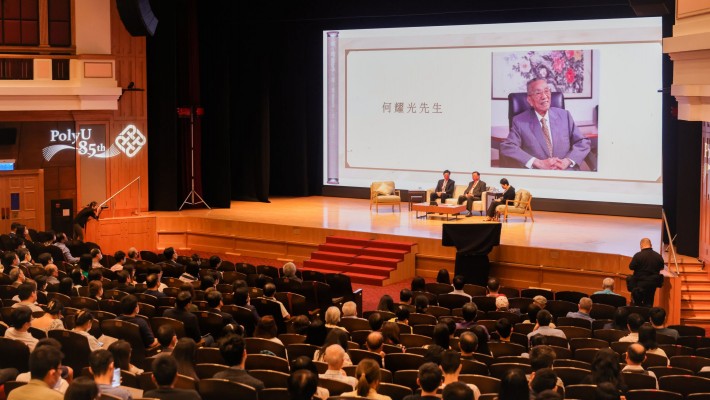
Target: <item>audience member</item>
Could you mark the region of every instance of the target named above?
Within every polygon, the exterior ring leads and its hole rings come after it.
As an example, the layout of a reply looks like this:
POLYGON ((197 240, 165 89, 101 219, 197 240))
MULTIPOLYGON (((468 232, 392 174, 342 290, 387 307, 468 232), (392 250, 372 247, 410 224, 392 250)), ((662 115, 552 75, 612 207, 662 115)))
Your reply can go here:
POLYGON ((95 400, 99 398, 100 393, 97 385, 94 380, 88 377, 81 376, 76 379, 74 379, 67 389, 63 400, 95 400))
POLYGON ((467 302, 469 303, 464 304, 462 308, 462 316, 464 321, 456 323, 456 329, 470 329, 476 325, 475 319, 476 320, 478 309, 476 304, 472 302, 467 302))
POLYGON ((343 304, 342 309, 342 318, 357 318, 357 307, 356 303, 352 301, 348 301, 343 304))
POLYGON ((400 340, 400 329, 398 324, 393 322, 385 322, 382 327, 381 330, 385 343, 385 344, 397 346, 402 347, 400 340))
POLYGON ((61 373, 60 369, 63 356, 60 350, 53 346, 42 346, 31 353, 29 359, 29 366, 31 379, 27 384, 15 389, 7 397, 8 400, 24 400, 31 399, 54 400, 62 400, 64 397, 61 393, 53 389, 61 377, 61 373))
POLYGON ((627 320, 629 315, 628 309, 624 307, 618 307, 613 315, 612 322, 604 326, 605 329, 628 330, 628 324, 627 320))
POLYGON ((297 269, 296 265, 292 262, 288 262, 283 265, 282 270, 282 278, 288 278, 289 280, 301 283, 304 281, 296 275, 297 269))
POLYGON ((312 372, 315 376, 316 384, 318 385, 314 396, 319 399, 323 400, 327 400, 330 396, 328 389, 320 386, 320 379, 318 376, 318 369, 309 356, 299 356, 291 362, 290 370, 292 374, 299 370, 306 370, 312 372))
POLYGON ((253 337, 268 340, 272 342, 277 343, 283 345, 283 342, 277 337, 278 331, 274 318, 270 315, 267 315, 261 318, 254 331, 253 337))
POLYGON ((389 295, 385 294, 380 299, 376 309, 378 311, 384 311, 393 312, 395 311, 394 302, 393 298, 389 295))
POLYGON ((381 314, 378 312, 373 312, 373 313, 369 315, 368 319, 367 319, 369 324, 372 331, 379 331, 385 321, 381 314))
MULTIPOLYGON (((445 389, 446 386, 459 380, 459 376, 462 369, 461 359, 461 355, 458 351, 449 350, 443 352, 440 367, 444 375, 443 378, 443 382, 440 387, 441 389, 445 389)), ((468 384, 474 394, 474 399, 477 400, 481 393, 477 386, 473 384, 468 384)))
POLYGON ((426 347, 426 351, 423 355, 423 362, 434 362, 437 366, 441 364, 442 357, 445 350, 440 346, 436 344, 431 344, 426 347))
POLYGON ((406 400, 436 400, 440 399, 436 392, 439 389, 443 382, 442 370, 435 363, 424 363, 418 368, 417 383, 421 389, 421 393, 409 395, 403 398, 406 400))
POLYGON ((650 376, 656 379, 656 389, 658 389, 658 382, 656 376, 653 371, 645 370, 642 364, 646 359, 646 349, 639 343, 633 343, 627 348, 625 361, 627 365, 620 371, 623 373, 635 373, 650 376))
POLYGON ((123 371, 126 371, 138 375, 142 374, 144 370, 133 365, 130 361, 132 352, 131 346, 126 340, 117 340, 109 345, 108 349, 113 355, 115 366, 123 371))
POLYGON ((328 334, 328 330, 322 320, 316 319, 311 322, 306 331, 306 338, 304 343, 313 345, 319 347, 321 347, 324 343, 328 334))
POLYGON ((401 325, 407 325, 404 332, 400 332, 403 333, 412 334, 412 328, 409 324, 410 310, 409 308, 402 305, 397 307, 396 312, 395 311, 396 316, 393 322, 399 323, 400 331, 402 330, 401 325))
POLYGON ((400 298, 400 304, 403 304, 410 305, 412 301, 412 292, 410 289, 404 288, 400 291, 399 300, 400 298))
POLYGON ((426 313, 426 311, 429 305, 429 301, 427 297, 423 295, 417 295, 414 300, 415 312, 421 314, 426 313))
POLYGON ((276 286, 272 283, 265 284, 263 289, 264 297, 279 304, 280 306, 283 319, 286 320, 290 318, 290 316, 284 305, 274 297, 276 290, 276 286))
POLYGON ((167 296, 159 290, 160 279, 158 274, 151 273, 147 277, 145 283, 147 288, 144 292, 144 294, 154 296, 159 299, 167 296))
POLYGON ((117 397, 123 400, 131 400, 133 395, 127 390, 120 387, 115 387, 112 385, 112 381, 114 373, 114 359, 112 354, 107 350, 100 349, 91 353, 89 360, 89 368, 99 389, 99 393, 117 397))
POLYGON ((459 338, 459 346, 461 357, 461 359, 468 360, 475 360, 474 352, 475 353, 478 346, 478 338, 473 332, 467 331, 461 334, 459 338))
POLYGON ((46 281, 48 285, 59 285, 60 281, 59 280, 59 270, 57 266, 53 264, 48 264, 48 265, 44 267, 45 271, 46 281))
POLYGON ((227 370, 218 372, 213 377, 217 379, 226 379, 235 382, 245 384, 254 388, 258 391, 264 389, 264 383, 248 374, 244 368, 247 357, 244 340, 238 335, 229 335, 221 339, 218 343, 220 352, 224 360, 231 367, 227 370))
POLYGON ((528 400, 530 396, 530 390, 528 382, 524 373, 522 370, 515 368, 507 371, 501 380, 498 400, 528 400))
POLYGON ((380 369, 379 365, 373 359, 364 359, 357 365, 355 376, 356 374, 357 383, 354 391, 343 393, 342 396, 351 397, 364 397, 375 400, 393 400, 388 396, 382 395, 377 393, 377 388, 381 380, 380 369))
POLYGON ((384 360, 385 354, 383 350, 384 338, 381 332, 371 332, 367 337, 365 344, 366 350, 376 353, 381 355, 384 360))
MULTIPOLYGON (((335 344, 340 346, 344 349, 347 349, 348 347, 349 334, 345 331, 339 330, 331 330, 327 335, 325 340, 322 346, 314 352, 313 360, 318 361, 324 361, 325 351, 328 347, 335 344)), ((349 366, 353 365, 349 355, 346 351, 344 358, 344 366, 349 366)))
POLYGON ((642 325, 638 330, 638 343, 642 345, 645 349, 646 353, 651 354, 659 355, 668 358, 668 357, 664 350, 659 347, 656 338, 656 330, 652 326, 646 325, 642 325))
POLYGON ((414 292, 422 292, 426 291, 426 283, 424 278, 420 276, 416 276, 412 279, 411 284, 411 291, 414 292))
POLYGON ((11 326, 5 331, 4 338, 13 339, 21 342, 25 344, 29 347, 30 353, 34 350, 38 340, 29 333, 29 329, 31 325, 32 314, 32 310, 25 306, 21 306, 12 309, 11 316, 11 326))
MULTIPOLYGON (((507 318, 501 318, 496 321, 496 331, 498 335, 497 342, 509 343, 513 332, 513 326, 507 318)), ((502 296, 498 299, 503 298, 502 296)))
POLYGON ((583 297, 579 300, 578 307, 578 312, 568 312, 566 317, 571 318, 578 318, 587 320, 591 323, 594 319, 590 316, 590 312, 592 308, 593 304, 592 300, 588 297, 583 297))
POLYGON ((223 296, 221 292, 217 290, 213 290, 205 294, 205 298, 208 307, 206 311, 221 315, 223 320, 223 325, 232 324, 236 324, 236 322, 233 315, 227 312, 222 311, 222 307, 224 306, 223 300, 223 296))
POLYGON ((488 344, 489 340, 490 340, 490 336, 487 330, 483 325, 477 325, 471 328, 471 332, 477 336, 478 345, 477 346, 476 353, 482 354, 490 356, 491 354, 488 344))
POLYGON ((630 333, 627 335, 619 339, 619 342, 629 342, 633 343, 638 342, 638 330, 644 322, 641 316, 637 313, 633 313, 628 316, 627 321, 627 328, 630 333))
POLYGON ((126 263, 126 253, 120 250, 119 250, 114 253, 115 264, 110 267, 110 270, 116 272, 123 270, 124 266, 126 263))
POLYGON ((592 294, 609 294, 618 295, 618 294, 614 292, 614 290, 615 282, 613 278, 609 277, 608 277, 603 280, 602 285, 602 290, 597 291, 592 294))
POLYGON ((547 304, 547 298, 541 295, 537 295, 533 297, 533 304, 539 305, 540 309, 545 309, 545 308, 547 304))
POLYGON ((621 393, 617 387, 613 383, 609 382, 602 382, 596 386, 595 395, 595 400, 621 400, 622 398, 621 393))
POLYGON ((677 330, 669 328, 665 326, 666 320, 666 312, 663 308, 659 307, 653 307, 650 311, 649 316, 649 320, 654 329, 656 329, 656 333, 665 335, 670 336, 677 340, 679 336, 679 334, 677 330))
POLYGON ((326 328, 330 329, 334 329, 345 330, 345 328, 339 325, 341 317, 341 312, 339 308, 334 306, 330 306, 326 311, 325 316, 325 324, 326 328))
POLYGON ((554 336, 566 339, 566 336, 563 331, 555 328, 551 328, 550 324, 552 320, 552 314, 546 310, 542 310, 537 313, 537 323, 533 331, 528 334, 528 339, 535 335, 539 334, 545 336, 554 336))
MULTIPOLYGON (((342 369, 345 364, 345 358, 347 354, 342 346, 337 344, 332 344, 325 349, 323 360, 328 364, 328 369, 325 373, 320 375, 321 378, 336 380, 350 384, 354 389, 357 383, 357 379, 346 375, 345 371, 342 369)), ((353 365, 351 361, 349 365, 353 365)), ((315 356, 314 359, 318 359, 315 356)))
POLYGON ((158 388, 144 392, 144 397, 149 398, 154 398, 162 400, 201 400, 201 397, 195 390, 175 388, 178 372, 178 363, 174 358, 167 354, 157 356, 152 363, 152 380, 158 388))
POLYGON ((96 339, 89 331, 91 330, 93 323, 93 315, 89 309, 82 309, 75 314, 75 326, 73 332, 77 333, 87 338, 89 345, 91 351, 95 351, 102 348, 103 344, 96 339))
POLYGON ((164 324, 160 326, 155 334, 157 339, 160 344, 161 348, 160 350, 162 354, 170 354, 173 350, 178 340, 175 330, 173 326, 168 324, 164 324))
POLYGON ((177 363, 177 370, 179 374, 190 377, 198 381, 199 379, 195 370, 195 357, 197 349, 197 344, 191 338, 183 337, 178 340, 171 354, 175 359, 177 363))
POLYGON ((474 394, 469 386, 462 382, 455 382, 450 384, 445 387, 442 393, 442 400, 474 400, 474 394))
POLYGON ((287 379, 287 387, 290 400, 309 400, 313 399, 317 392, 318 386, 318 375, 306 369, 301 369, 293 372, 287 379))
POLYGON ((494 277, 490 277, 487 282, 488 297, 496 297, 500 295, 503 295, 498 293, 500 287, 500 283, 498 279, 494 277))
POLYGON ((151 327, 145 319, 137 317, 139 311, 138 300, 134 295, 129 295, 121 298, 121 307, 122 315, 118 316, 117 319, 133 323, 138 325, 142 340, 145 347, 148 348, 158 345, 158 343, 153 334, 151 327))
POLYGON ((614 385, 617 390, 626 391, 626 386, 624 382, 619 363, 619 354, 610 348, 603 348, 598 351, 594 357, 591 364, 591 374, 586 376, 582 381, 582 384, 595 384, 597 385, 603 382, 608 382, 614 385))
POLYGON ((65 328, 61 318, 62 318, 62 313, 64 308, 61 302, 56 300, 50 300, 46 307, 46 311, 42 317, 31 320, 31 326, 35 328, 40 329, 46 332, 50 330, 62 330, 65 328))
POLYGON ((434 326, 432 337, 434 344, 442 347, 443 349, 448 350, 450 347, 450 335, 449 330, 446 324, 442 323, 439 323, 434 326))
MULTIPOLYGON (((192 297, 190 293, 186 291, 181 291, 177 296, 174 307, 164 311, 164 317, 171 318, 183 322, 186 336, 198 343, 204 342, 201 333, 197 316, 188 310, 188 306, 192 303, 192 297)), ((209 334, 204 340, 205 344, 209 346, 213 341, 209 334)))
POLYGON ((454 290, 449 293, 466 297, 470 300, 472 299, 472 296, 468 294, 463 290, 465 283, 464 277, 460 275, 456 275, 453 280, 453 284, 454 290))
MULTIPOLYGON (((63 394, 67 391, 69 384, 73 377, 73 370, 67 366, 60 366, 58 369, 60 377, 56 382, 52 389, 63 394)), ((61 344, 56 339, 50 338, 44 338, 38 342, 35 348, 35 352, 46 346, 52 347, 60 351, 61 351, 61 344)), ((32 379, 31 372, 26 372, 17 374, 18 370, 14 370, 15 380, 19 382, 28 382, 32 379)), ((8 370, 2 370, 4 379, 8 374, 8 370)))
POLYGON ((542 368, 535 372, 534 377, 530 381, 530 386, 532 393, 536 395, 541 393, 546 390, 552 390, 557 391, 561 389, 557 384, 558 378, 551 368, 542 368))
POLYGON ((79 258, 72 255, 69 249, 66 245, 68 239, 66 233, 58 233, 56 239, 55 243, 52 244, 59 248, 62 252, 65 261, 71 264, 76 264, 79 260, 79 258))
POLYGON ((437 275, 436 282, 444 284, 451 285, 450 275, 448 269, 443 268, 438 271, 437 275))

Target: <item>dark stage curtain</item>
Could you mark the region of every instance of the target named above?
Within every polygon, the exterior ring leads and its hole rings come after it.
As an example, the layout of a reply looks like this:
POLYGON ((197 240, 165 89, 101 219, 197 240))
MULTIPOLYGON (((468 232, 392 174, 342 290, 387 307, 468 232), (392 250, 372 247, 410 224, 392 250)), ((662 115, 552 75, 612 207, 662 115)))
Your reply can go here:
POLYGON ((455 275, 462 275, 466 283, 470 283, 482 286, 486 286, 490 269, 488 255, 494 246, 499 245, 500 241, 501 227, 500 223, 484 224, 443 224, 442 231, 442 246, 456 246, 455 275))

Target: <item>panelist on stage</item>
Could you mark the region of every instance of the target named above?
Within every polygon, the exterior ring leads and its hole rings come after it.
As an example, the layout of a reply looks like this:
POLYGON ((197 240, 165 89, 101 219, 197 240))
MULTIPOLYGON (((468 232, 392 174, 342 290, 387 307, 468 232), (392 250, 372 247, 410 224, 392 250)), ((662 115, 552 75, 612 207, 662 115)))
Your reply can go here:
POLYGON ((501 198, 493 200, 487 210, 487 216, 483 221, 487 221, 496 220, 495 215, 497 206, 501 205, 505 205, 507 200, 515 200, 515 188, 511 186, 506 178, 502 178, 500 181, 501 186, 504 190, 503 194, 501 198))
POLYGON ((475 201, 480 201, 483 193, 486 189, 486 183, 480 180, 480 175, 478 171, 474 171, 472 174, 472 180, 463 194, 458 197, 458 204, 461 205, 466 200, 466 211, 467 209, 466 217, 472 217, 472 203, 475 201))
POLYGON ((531 169, 564 170, 571 169, 578 170, 580 165, 588 154, 591 147, 590 140, 581 134, 569 112, 564 109, 551 107, 551 91, 546 81, 540 77, 527 82, 527 100, 532 108, 515 116, 508 137, 500 145, 500 154, 516 161, 522 167, 531 169))
POLYGON ((430 201, 433 202, 440 197, 442 205, 447 198, 452 198, 455 188, 455 181, 450 179, 450 172, 448 169, 443 172, 443 179, 439 180, 436 187, 434 192, 430 194, 430 201))
POLYGON ((74 239, 81 241, 85 240, 84 239, 85 228, 89 218, 99 219, 100 215, 103 210, 96 201, 93 201, 90 203, 78 213, 74 220, 74 239))

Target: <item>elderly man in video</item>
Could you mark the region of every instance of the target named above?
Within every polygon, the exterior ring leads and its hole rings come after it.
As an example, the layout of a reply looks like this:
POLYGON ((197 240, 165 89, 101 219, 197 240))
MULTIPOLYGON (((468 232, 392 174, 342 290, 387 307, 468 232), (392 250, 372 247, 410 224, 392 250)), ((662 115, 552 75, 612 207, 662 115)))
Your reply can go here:
POLYGON ((552 92, 544 79, 536 78, 527 83, 527 100, 532 108, 515 116, 508 137, 500 146, 501 155, 516 161, 521 167, 552 170, 564 170, 571 169, 578 170, 581 164, 590 151, 590 140, 584 137, 578 129, 570 113, 564 109, 551 107, 552 92))

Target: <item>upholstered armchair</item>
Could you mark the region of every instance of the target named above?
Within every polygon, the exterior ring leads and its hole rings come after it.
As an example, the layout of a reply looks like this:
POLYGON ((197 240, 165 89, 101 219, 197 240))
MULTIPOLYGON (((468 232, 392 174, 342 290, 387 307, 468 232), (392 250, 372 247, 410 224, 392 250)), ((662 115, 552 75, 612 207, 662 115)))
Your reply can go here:
POLYGON ((497 206, 496 211, 499 215, 503 215, 506 223, 509 215, 519 215, 524 216, 526 222, 528 216, 530 217, 532 222, 534 222, 533 213, 531 206, 532 196, 529 191, 523 189, 516 191, 515 200, 507 200, 505 204, 497 206))
MULTIPOLYGON (((478 211, 482 215, 486 211, 487 197, 487 191, 482 193, 481 201, 474 201, 472 205, 472 211, 478 211)), ((450 204, 454 205, 457 204, 458 198, 461 195, 463 195, 468 185, 456 185, 453 197, 446 200, 444 204, 450 204)), ((430 196, 435 190, 435 188, 431 188, 427 190, 425 202, 429 202, 430 196)))
POLYGON ((396 204, 401 213, 401 199, 400 190, 396 189, 393 181, 376 181, 371 183, 370 190, 370 210, 375 206, 377 212, 379 213, 379 205, 390 205, 393 212, 396 204))

